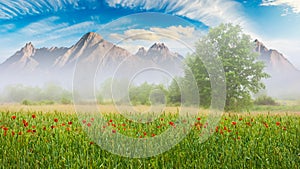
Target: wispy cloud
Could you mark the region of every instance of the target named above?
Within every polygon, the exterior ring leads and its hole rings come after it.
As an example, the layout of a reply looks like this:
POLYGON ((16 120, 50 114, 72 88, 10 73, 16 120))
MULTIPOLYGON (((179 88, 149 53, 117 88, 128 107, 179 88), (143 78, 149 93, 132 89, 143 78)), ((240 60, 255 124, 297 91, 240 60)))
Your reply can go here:
POLYGON ((208 26, 216 26, 222 23, 233 22, 231 23, 243 25, 247 24, 247 20, 241 13, 243 12, 239 9, 241 8, 241 4, 235 1, 231 0, 189 0, 191 1, 185 0, 163 0, 159 2, 151 0, 122 0, 124 1, 116 0, 107 0, 107 4, 111 7, 116 7, 121 6, 124 8, 136 9, 151 10, 163 10, 167 13, 187 17, 196 20, 200 21, 208 26))
MULTIPOLYGON (((261 5, 264 6, 289 6, 292 10, 295 13, 299 14, 300 12, 300 1, 298 0, 263 0, 261 5)), ((283 15, 285 16, 286 13, 283 15)), ((286 8, 285 11, 286 12, 286 8)))
POLYGON ((41 14, 43 13, 54 12, 65 9, 69 7, 77 8, 79 0, 38 0, 32 1, 16 0, 10 1, 12 0, 5 0, 0 2, 0 19, 4 20, 11 19, 22 16, 29 15, 41 14))

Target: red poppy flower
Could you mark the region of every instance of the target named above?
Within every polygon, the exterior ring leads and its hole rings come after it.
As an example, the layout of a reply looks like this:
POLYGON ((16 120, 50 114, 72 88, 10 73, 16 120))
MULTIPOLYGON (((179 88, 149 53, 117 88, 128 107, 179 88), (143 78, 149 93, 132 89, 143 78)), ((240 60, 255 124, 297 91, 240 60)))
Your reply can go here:
POLYGON ((56 118, 55 117, 54 122, 58 122, 58 119, 56 118))
POLYGON ((242 121, 244 119, 240 118, 239 117, 239 121, 242 121))
POLYGON ((276 125, 279 126, 280 126, 280 122, 276 122, 276 125))
POLYGON ((18 135, 22 135, 22 132, 18 132, 18 135))
POLYGON ((28 133, 32 132, 32 130, 30 129, 28 129, 27 132, 28 133))
POLYGON ((114 121, 112 120, 111 118, 109 121, 110 123, 114 121))
POLYGON ((154 137, 157 135, 153 134, 150 136, 154 137))
POLYGON ((91 118, 91 122, 95 121, 94 120, 94 118, 91 118))
POLYGON ((12 130, 12 136, 16 135, 15 134, 14 130, 13 132, 12 130))
POLYGON ((238 123, 234 121, 233 120, 232 125, 236 125, 238 123))
POLYGON ((197 118, 198 121, 202 120, 200 119, 202 118, 197 118))
POLYGON ((36 126, 32 126, 33 129, 37 127, 36 126))
POLYGON ((43 130, 46 130, 46 127, 44 125, 43 130))
POLYGON ((51 129, 54 129, 55 127, 56 126, 51 126, 51 129))
POLYGON ((90 127, 91 127, 91 123, 88 123, 87 126, 90 127))
POLYGON ((35 119, 36 117, 35 113, 34 115, 33 113, 32 118, 35 119))
POLYGON ((124 122, 122 125, 123 127, 127 125, 125 124, 124 122))
POLYGON ((70 122, 68 122, 69 125, 73 125, 72 124, 71 120, 70 122))
POLYGON ((112 133, 116 133, 116 130, 112 130, 112 133))
POLYGON ((37 132, 35 131, 37 130, 32 130, 33 133, 37 132))
POLYGON ((170 122, 168 123, 172 126, 174 126, 174 122, 170 122))
POLYGON ((264 124, 267 129, 269 127, 267 123, 264 124))
POLYGON ((65 123, 62 123, 61 126, 65 126, 65 123))
POLYGON ((215 132, 218 132, 219 128, 219 126, 217 126, 215 130, 215 132))
POLYGON ((10 118, 15 119, 16 119, 16 116, 13 116, 10 118))
POLYGON ((142 135, 147 136, 147 133, 145 132, 142 133, 144 134, 142 135))
POLYGON ((71 128, 67 127, 66 129, 67 131, 71 131, 71 128))
POLYGON ((6 127, 4 127, 3 130, 6 131, 9 129, 6 127))
POLYGON ((90 142, 90 145, 93 145, 94 143, 95 142, 90 142))
POLYGON ((24 122, 24 127, 28 127, 28 122, 26 122, 25 124, 24 122))
POLYGON ((86 120, 82 120, 82 123, 85 124, 86 122, 86 120))

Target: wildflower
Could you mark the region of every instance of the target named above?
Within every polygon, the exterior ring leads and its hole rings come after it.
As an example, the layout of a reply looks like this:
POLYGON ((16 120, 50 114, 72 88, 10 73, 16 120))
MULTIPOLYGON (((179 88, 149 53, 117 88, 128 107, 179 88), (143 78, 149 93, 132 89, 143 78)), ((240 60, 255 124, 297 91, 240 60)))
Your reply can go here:
POLYGON ((62 123, 61 126, 65 126, 65 123, 62 123))
POLYGON ((32 130, 30 129, 28 129, 27 132, 28 133, 32 132, 32 130))
POLYGON ((6 127, 4 127, 3 130, 6 131, 9 129, 6 127))
POLYGON ((32 130, 33 133, 37 132, 35 131, 37 130, 32 130))
POLYGON ((87 126, 90 127, 91 127, 91 123, 88 123, 87 126))
POLYGON ((236 125, 238 123, 234 121, 233 120, 232 125, 236 125))
POLYGON ((111 124, 112 120, 112 119, 110 119, 109 121, 111 124))
POLYGON ((46 130, 46 127, 44 125, 43 130, 46 130))
POLYGON ((86 122, 86 120, 82 120, 82 123, 85 124, 86 122))
POLYGON ((91 145, 92 145, 95 143, 93 142, 88 143, 91 145))
POLYGON ((276 125, 279 126, 280 126, 280 122, 276 122, 276 125))
POLYGON ((58 119, 56 118, 55 117, 54 122, 58 122, 58 119))
POLYGON ((112 130, 112 133, 116 133, 116 130, 112 130))
POLYGON ((35 113, 34 115, 33 113, 32 118, 35 119, 36 117, 35 113))
POLYGON ((157 135, 153 134, 150 136, 154 137, 157 135))
POLYGON ((14 120, 15 118, 16 120, 16 116, 15 116, 10 117, 14 120))
POLYGON ((173 126, 175 125, 174 122, 169 122, 170 125, 173 126))
POLYGON ((147 133, 145 132, 142 133, 144 134, 142 135, 147 136, 147 133))
POLYGON ((217 126, 215 130, 216 134, 218 132, 219 128, 219 126, 217 126))
POLYGON ((200 119, 202 118, 197 118, 198 121, 202 120, 200 119))
POLYGON ((51 126, 51 129, 54 129, 55 127, 56 126, 51 126))
POLYGON ((71 131, 71 128, 67 127, 66 130, 67 131, 71 131))
POLYGON ((239 117, 239 121, 242 121, 244 119, 240 118, 239 117))
POLYGON ((72 124, 71 120, 70 122, 68 122, 69 125, 73 125, 72 124))
POLYGON ((13 132, 12 130, 12 136, 16 135, 15 134, 14 130, 13 132))
POLYGON ((22 135, 22 132, 18 132, 18 135, 22 135))

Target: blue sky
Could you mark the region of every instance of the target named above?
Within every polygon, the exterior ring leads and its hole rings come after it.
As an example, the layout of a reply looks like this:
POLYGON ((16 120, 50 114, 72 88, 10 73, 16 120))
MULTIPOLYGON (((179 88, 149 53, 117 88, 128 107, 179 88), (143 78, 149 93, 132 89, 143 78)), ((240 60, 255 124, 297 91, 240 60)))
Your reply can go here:
POLYGON ((294 0, 188 0, 164 0, 160 1, 146 0, 109 0, 105 1, 87 0, 43 0, 27 1, 17 0, 13 1, 7 0, 0 0, 0 62, 2 62, 30 41, 37 47, 70 46, 78 41, 83 34, 90 31, 97 32, 106 39, 115 43, 133 52, 140 46, 144 46, 149 47, 153 42, 160 41, 165 42, 171 49, 183 54, 189 52, 185 46, 193 46, 193 43, 211 27, 215 27, 221 23, 225 23, 229 22, 241 25, 246 33, 250 34, 253 39, 258 39, 264 43, 270 48, 276 49, 282 53, 300 70, 300 59, 298 56, 300 52, 300 17, 300 1, 294 0), (178 45, 178 40, 173 39, 177 39, 189 44, 185 45, 178 45), (121 41, 125 38, 129 38, 125 41, 121 41), (135 35, 141 35, 136 38, 135 35))

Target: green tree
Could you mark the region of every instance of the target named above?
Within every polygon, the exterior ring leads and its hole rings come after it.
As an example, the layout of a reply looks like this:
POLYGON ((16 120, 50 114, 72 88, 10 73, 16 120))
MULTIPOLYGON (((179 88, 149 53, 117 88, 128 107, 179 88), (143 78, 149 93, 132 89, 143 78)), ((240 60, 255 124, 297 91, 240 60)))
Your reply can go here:
MULTIPOLYGON (((208 34, 200 39, 196 44, 196 52, 187 57, 186 62, 196 80, 199 89, 200 105, 204 107, 209 107, 211 100, 211 92, 212 92, 209 75, 207 68, 213 69, 214 65, 204 64, 203 63, 204 60, 210 57, 214 57, 223 64, 224 71, 226 79, 226 96, 225 111, 238 111, 249 107, 252 103, 251 96, 252 93, 256 93, 260 90, 265 88, 264 84, 260 81, 264 78, 270 77, 263 70, 265 66, 263 63, 257 60, 258 54, 254 50, 254 44, 249 35, 244 34, 240 26, 235 26, 231 24, 221 24, 220 26, 210 29, 208 34)), ((185 78, 189 78, 190 74, 186 70, 185 78)))

